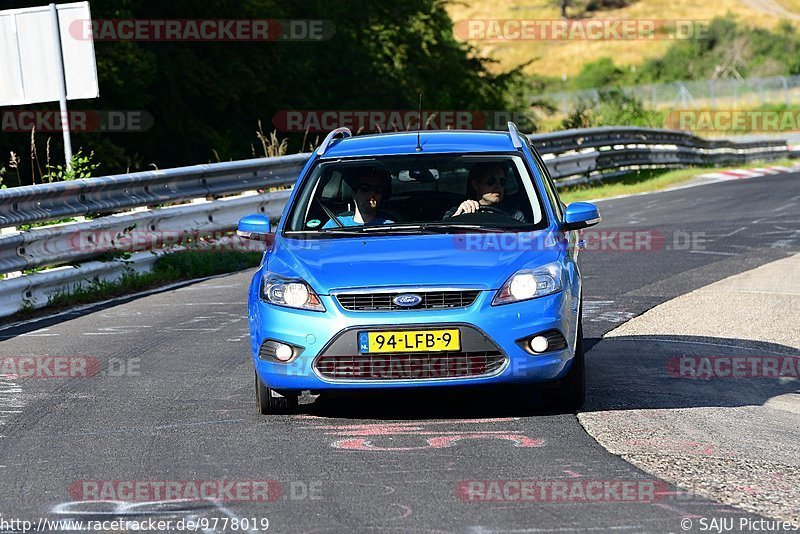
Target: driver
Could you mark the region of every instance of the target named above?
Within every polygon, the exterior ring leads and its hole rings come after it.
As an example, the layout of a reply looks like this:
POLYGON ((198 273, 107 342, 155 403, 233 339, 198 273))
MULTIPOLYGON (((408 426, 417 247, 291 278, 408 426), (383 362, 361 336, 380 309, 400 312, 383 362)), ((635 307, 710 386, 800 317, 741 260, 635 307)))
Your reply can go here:
POLYGON ((473 214, 484 208, 486 213, 499 212, 504 214, 521 222, 527 222, 524 214, 518 209, 511 211, 504 209, 501 205, 503 200, 508 179, 502 164, 493 162, 482 162, 474 165, 470 171, 468 179, 469 186, 476 199, 466 200, 456 207, 452 208, 445 214, 444 218, 456 217, 462 214, 473 214))
MULTIPOLYGON (((353 199, 355 206, 355 212, 347 212, 337 216, 338 220, 345 226, 374 225, 391 224, 395 222, 380 215, 379 207, 390 187, 391 181, 391 174, 387 171, 381 170, 371 167, 360 167, 354 171, 353 180, 353 199)), ((323 229, 338 227, 336 223, 332 218, 323 227, 323 229)))

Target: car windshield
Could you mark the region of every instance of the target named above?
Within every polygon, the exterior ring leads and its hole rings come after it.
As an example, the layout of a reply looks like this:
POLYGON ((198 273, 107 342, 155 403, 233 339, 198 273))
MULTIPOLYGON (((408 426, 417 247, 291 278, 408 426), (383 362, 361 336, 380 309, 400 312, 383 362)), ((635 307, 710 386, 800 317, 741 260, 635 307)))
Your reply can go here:
POLYGON ((518 155, 428 155, 424 156, 394 156, 321 162, 315 166, 309 178, 303 182, 289 214, 284 230, 289 236, 339 236, 396 233, 507 232, 529 231, 545 227, 547 223, 539 193, 522 158, 518 155))

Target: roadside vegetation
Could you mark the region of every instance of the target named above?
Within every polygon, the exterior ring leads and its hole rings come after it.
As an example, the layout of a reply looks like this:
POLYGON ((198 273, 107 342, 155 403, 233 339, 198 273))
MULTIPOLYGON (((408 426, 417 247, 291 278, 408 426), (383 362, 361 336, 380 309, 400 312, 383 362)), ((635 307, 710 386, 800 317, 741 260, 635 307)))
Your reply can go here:
MULTIPOLYGON (((585 84, 572 84, 585 65, 611 57, 623 76, 635 76, 646 62, 665 57, 674 46, 691 42, 657 38, 636 41, 624 40, 587 41, 583 40, 546 40, 470 41, 482 55, 497 60, 494 69, 501 71, 525 64, 524 72, 529 75, 546 77, 560 84, 564 75, 570 88, 595 87, 587 79, 585 84)), ((673 20, 707 22, 719 17, 736 20, 741 29, 740 44, 749 39, 746 48, 756 56, 764 51, 763 44, 782 34, 782 26, 800 27, 800 20, 787 21, 757 3, 738 0, 716 0, 712 2, 697 2, 693 0, 645 0, 627 1, 565 0, 568 20, 603 19, 673 20)), ((452 2, 448 4, 448 12, 454 21, 491 19, 498 20, 533 19, 556 20, 563 19, 561 11, 562 0, 533 3, 527 0, 511 0, 501 3, 491 0, 473 0, 469 2, 452 2)), ((716 34, 707 42, 719 53, 736 51, 729 36, 716 34)), ((748 69, 741 76, 773 75, 778 72, 774 65, 748 69)), ((800 0, 776 0, 777 4, 792 13, 800 15, 800 0)), ((690 70, 676 70, 677 79, 703 79, 698 70, 696 78, 690 70)), ((781 63, 790 56, 791 50, 786 50, 781 63)), ((787 67, 786 73, 793 72, 787 67)))
MULTIPOLYGON (((336 29, 329 41, 171 42, 95 41, 101 98, 70 104, 74 109, 146 111, 154 120, 147 132, 73 132, 73 145, 95 155, 92 161, 101 162, 103 174, 173 167, 208 162, 244 159, 260 153, 259 141, 253 144, 253 133, 261 120, 266 137, 274 129, 272 120, 278 112, 289 110, 416 110, 422 93, 424 110, 499 110, 527 112, 527 103, 515 88, 524 80, 520 69, 490 70, 493 60, 481 58, 470 45, 455 40, 450 19, 442 0, 384 0, 359 4, 313 0, 302 2, 282 2, 278 0, 176 0, 168 2, 149 0, 106 0, 91 4, 94 19, 171 19, 178 13, 185 19, 325 19, 336 29)), ((0 154, 28 154, 31 133, 4 133, 0 133, 0 154)), ((317 132, 277 132, 279 143, 286 139, 286 153, 296 153, 314 143, 317 132)), ((5 179, 8 187, 32 183, 30 160, 25 156, 5 179)), ((63 154, 60 132, 38 134, 47 135, 51 154, 63 154)), ((39 5, 36 0, 6 0, 3 9, 39 5)), ((52 109, 52 104, 28 106, 24 109, 52 109)))
POLYGON ((663 127, 664 119, 664 112, 649 108, 640 100, 632 96, 627 95, 619 89, 608 89, 599 91, 599 103, 587 100, 581 102, 560 122, 559 129, 582 128, 615 125, 650 127, 658 128, 663 127))
POLYGON ((684 80, 731 79, 765 76, 800 75, 800 37, 797 26, 785 20, 773 31, 745 26, 733 16, 715 17, 708 26, 707 34, 701 39, 690 39, 674 42, 663 55, 645 60, 634 67, 617 63, 609 56, 584 64, 578 74, 569 80, 565 88, 574 89, 585 89, 671 82, 684 80))

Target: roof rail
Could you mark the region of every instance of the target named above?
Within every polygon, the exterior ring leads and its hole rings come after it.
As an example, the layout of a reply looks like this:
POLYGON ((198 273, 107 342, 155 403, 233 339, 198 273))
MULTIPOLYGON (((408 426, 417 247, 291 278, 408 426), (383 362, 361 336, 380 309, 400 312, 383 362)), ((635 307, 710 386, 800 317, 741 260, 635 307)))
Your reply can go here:
POLYGON ((518 149, 522 149, 523 145, 523 140, 522 140, 518 129, 514 122, 509 121, 507 124, 512 143, 514 147, 518 149))
POLYGON ((345 127, 339 127, 330 132, 326 137, 321 144, 318 149, 317 154, 319 156, 323 155, 333 142, 338 135, 342 135, 342 138, 348 138, 353 136, 349 128, 345 127))

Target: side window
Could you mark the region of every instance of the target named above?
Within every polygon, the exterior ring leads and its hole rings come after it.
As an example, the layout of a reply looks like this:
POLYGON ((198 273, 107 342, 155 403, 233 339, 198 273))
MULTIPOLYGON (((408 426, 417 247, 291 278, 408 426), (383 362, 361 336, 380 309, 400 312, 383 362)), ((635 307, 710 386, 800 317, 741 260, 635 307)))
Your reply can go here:
POLYGON ((543 180, 547 195, 554 209, 559 220, 563 220, 563 206, 557 193, 557 190, 553 181, 543 161, 538 156, 529 142, 529 147, 533 156, 537 169, 545 180, 543 180))

